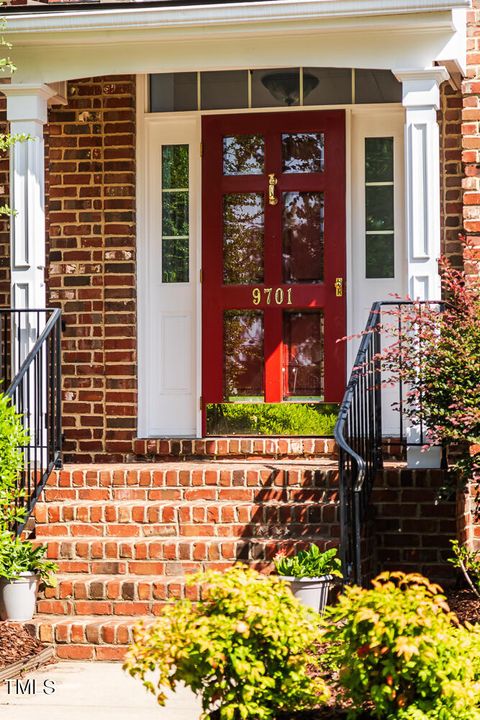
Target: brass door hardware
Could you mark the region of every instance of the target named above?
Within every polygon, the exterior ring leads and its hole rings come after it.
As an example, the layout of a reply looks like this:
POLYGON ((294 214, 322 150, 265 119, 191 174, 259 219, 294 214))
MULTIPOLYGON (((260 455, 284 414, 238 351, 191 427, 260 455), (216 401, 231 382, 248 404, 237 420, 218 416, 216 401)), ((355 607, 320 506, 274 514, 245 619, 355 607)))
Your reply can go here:
POLYGON ((336 297, 343 297, 343 283, 344 281, 342 277, 337 277, 335 280, 335 293, 336 297))
POLYGON ((268 201, 270 205, 274 206, 278 204, 278 199, 275 194, 275 186, 277 185, 278 181, 274 173, 268 174, 268 201))

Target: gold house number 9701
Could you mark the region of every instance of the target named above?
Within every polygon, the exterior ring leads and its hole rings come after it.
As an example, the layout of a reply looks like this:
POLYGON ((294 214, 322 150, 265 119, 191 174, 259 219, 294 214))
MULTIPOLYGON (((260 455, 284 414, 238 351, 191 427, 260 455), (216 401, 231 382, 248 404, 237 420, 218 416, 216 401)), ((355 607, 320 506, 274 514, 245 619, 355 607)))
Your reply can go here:
POLYGON ((270 287, 271 288, 254 288, 252 291, 252 300, 254 305, 259 305, 262 301, 262 295, 267 305, 275 304, 278 305, 292 305, 292 288, 288 288, 286 292, 280 287, 275 289, 270 287))

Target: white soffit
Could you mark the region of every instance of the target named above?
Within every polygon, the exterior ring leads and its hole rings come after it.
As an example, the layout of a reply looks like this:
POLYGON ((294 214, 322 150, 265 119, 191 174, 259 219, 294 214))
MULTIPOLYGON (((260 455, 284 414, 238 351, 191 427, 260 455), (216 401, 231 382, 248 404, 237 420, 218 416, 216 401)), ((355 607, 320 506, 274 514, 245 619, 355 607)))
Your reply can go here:
POLYGON ((12 57, 18 68, 14 82, 50 82, 93 75, 227 69, 250 67, 283 67, 292 65, 338 67, 419 68, 450 61, 461 71, 465 65, 465 18, 471 0, 276 0, 259 2, 180 6, 142 6, 111 8, 100 6, 84 9, 52 10, 29 12, 6 12, 8 37, 13 45, 12 57))
POLYGON ((302 22, 322 21, 332 29, 336 21, 340 29, 346 25, 345 20, 367 21, 369 25, 377 26, 379 17, 386 18, 381 24, 385 27, 389 24, 392 29, 410 24, 406 16, 415 14, 419 25, 433 29, 455 28, 452 11, 469 8, 472 0, 276 0, 272 2, 229 3, 210 5, 143 7, 140 3, 134 7, 113 8, 98 6, 87 9, 56 12, 52 9, 44 12, 26 13, 6 13, 8 22, 8 33, 14 35, 30 34, 22 38, 22 43, 35 44, 41 41, 39 35, 62 33, 63 39, 68 34, 83 31, 113 31, 103 38, 104 42, 117 42, 116 32, 123 30, 186 28, 195 27, 206 29, 212 26, 234 26, 238 28, 239 24, 302 22))

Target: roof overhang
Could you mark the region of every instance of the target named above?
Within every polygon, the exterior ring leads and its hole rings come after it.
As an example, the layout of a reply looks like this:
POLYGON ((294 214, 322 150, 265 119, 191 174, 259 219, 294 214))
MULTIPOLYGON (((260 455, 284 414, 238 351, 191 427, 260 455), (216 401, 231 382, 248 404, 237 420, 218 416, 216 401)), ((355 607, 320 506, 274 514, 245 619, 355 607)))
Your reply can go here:
POLYGON ((462 72, 465 66, 465 16, 471 0, 271 0, 256 2, 236 2, 189 4, 140 3, 116 6, 100 5, 55 9, 55 4, 16 13, 13 8, 3 10, 8 22, 8 38, 14 47, 13 58, 19 69, 15 77, 16 82, 38 81, 47 82, 101 74, 244 67, 284 66, 288 64, 347 67, 427 67, 437 63, 450 62, 462 72))

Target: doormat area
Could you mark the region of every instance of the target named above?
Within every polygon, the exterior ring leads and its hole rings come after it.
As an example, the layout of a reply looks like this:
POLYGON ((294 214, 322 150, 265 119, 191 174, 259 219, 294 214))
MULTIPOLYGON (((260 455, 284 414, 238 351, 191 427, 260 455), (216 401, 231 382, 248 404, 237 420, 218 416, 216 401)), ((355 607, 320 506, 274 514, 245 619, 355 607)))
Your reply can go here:
POLYGON ((335 424, 338 414, 338 405, 318 403, 275 403, 234 402, 230 403, 212 404, 207 405, 207 435, 264 436, 299 436, 332 437, 335 424))

